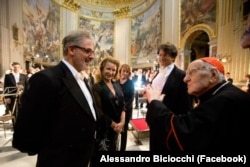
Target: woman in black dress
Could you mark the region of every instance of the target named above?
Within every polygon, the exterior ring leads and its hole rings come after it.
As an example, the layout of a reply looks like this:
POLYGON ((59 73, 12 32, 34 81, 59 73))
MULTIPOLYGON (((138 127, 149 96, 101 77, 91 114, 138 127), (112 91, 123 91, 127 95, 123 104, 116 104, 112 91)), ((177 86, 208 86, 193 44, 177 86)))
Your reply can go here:
POLYGON ((115 80, 117 76, 120 62, 112 57, 107 57, 100 63, 99 72, 96 76, 96 82, 93 86, 93 92, 96 102, 98 111, 102 119, 100 128, 97 134, 97 138, 98 144, 97 149, 100 151, 116 151, 120 148, 117 148, 118 144, 118 136, 122 131, 124 127, 125 121, 125 104, 122 90, 119 84, 115 80))

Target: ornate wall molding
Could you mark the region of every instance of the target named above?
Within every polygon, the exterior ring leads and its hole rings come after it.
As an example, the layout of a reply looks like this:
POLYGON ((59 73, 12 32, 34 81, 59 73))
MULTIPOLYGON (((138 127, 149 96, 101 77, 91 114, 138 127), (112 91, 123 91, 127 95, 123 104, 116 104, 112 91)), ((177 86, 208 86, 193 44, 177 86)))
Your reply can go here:
POLYGON ((198 33, 202 31, 206 32, 208 35, 210 40, 214 39, 215 38, 216 38, 215 32, 207 25, 205 24, 200 24, 198 25, 197 25, 189 29, 181 39, 180 44, 180 48, 184 48, 185 46, 183 45, 186 45, 187 40, 192 41, 193 39, 191 38, 195 38, 198 34, 194 34, 197 33, 198 33))
POLYGON ((111 0, 50 0, 52 1, 56 4, 66 9, 68 9, 76 13, 81 17, 85 17, 86 18, 95 20, 112 21, 118 18, 131 17, 135 17, 142 14, 148 10, 157 0, 115 0, 117 1, 111 0))
POLYGON ((62 4, 63 4, 64 7, 74 11, 78 11, 81 7, 80 3, 76 0, 64 0, 62 4))
POLYGON ((124 6, 126 7, 118 8, 114 9, 113 14, 114 12, 115 17, 120 18, 125 17, 129 17, 130 15, 131 8, 128 6, 124 6))

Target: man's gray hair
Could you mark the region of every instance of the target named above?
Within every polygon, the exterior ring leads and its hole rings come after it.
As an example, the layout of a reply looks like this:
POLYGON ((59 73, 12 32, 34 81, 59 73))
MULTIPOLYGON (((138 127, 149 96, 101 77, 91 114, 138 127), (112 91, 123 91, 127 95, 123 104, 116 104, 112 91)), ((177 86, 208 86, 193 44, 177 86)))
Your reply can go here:
POLYGON ((69 33, 68 35, 64 37, 62 41, 63 51, 63 55, 66 56, 68 51, 68 47, 74 45, 78 45, 76 46, 82 45, 80 44, 84 41, 82 40, 90 39, 94 42, 95 42, 93 37, 91 33, 91 32, 88 31, 83 29, 78 29, 80 30, 76 30, 69 33))

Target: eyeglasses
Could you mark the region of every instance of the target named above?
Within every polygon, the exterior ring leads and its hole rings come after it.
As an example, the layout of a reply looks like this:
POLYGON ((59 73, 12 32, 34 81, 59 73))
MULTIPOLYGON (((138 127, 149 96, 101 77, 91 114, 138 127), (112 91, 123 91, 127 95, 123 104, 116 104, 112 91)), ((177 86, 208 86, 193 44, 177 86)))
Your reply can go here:
POLYGON ((91 49, 82 47, 75 45, 72 46, 79 49, 80 49, 84 52, 88 54, 89 55, 93 55, 94 53, 95 52, 91 49))

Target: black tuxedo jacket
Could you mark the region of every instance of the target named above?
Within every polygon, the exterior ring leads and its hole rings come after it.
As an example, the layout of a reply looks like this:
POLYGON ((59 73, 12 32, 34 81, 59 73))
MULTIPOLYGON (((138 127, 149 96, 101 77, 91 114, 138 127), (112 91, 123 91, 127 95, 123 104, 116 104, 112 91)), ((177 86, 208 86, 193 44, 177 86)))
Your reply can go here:
MULTIPOLYGON (((192 98, 187 92, 187 87, 186 83, 184 83, 183 79, 185 76, 185 72, 175 66, 171 73, 170 73, 166 82, 163 87, 162 94, 165 94, 165 96, 162 103, 172 112, 176 114, 182 114, 186 113, 190 110, 192 109, 192 98)), ((159 128, 158 124, 154 124, 149 123, 151 119, 148 113, 147 113, 146 117, 146 121, 148 122, 150 129, 150 150, 153 151, 166 151, 165 142, 166 138, 165 137, 166 133, 165 132, 162 128, 163 127, 159 128)), ((162 124, 166 121, 168 122, 169 120, 164 120, 158 121, 157 119, 157 123, 162 124)))
MULTIPOLYGON (((20 78, 18 83, 16 83, 14 75, 11 73, 7 74, 6 74, 4 78, 4 90, 9 87, 17 87, 17 84, 19 84, 23 86, 24 88, 26 84, 26 75, 24 74, 20 74, 20 78)), ((11 93, 16 93, 17 89, 16 88, 12 89, 14 88, 10 88, 9 91, 13 92, 11 93)), ((9 97, 13 97, 11 96, 5 96, 5 98, 9 97)), ((6 93, 5 91, 4 93, 6 93)))
POLYGON ((172 71, 169 75, 168 78, 163 87, 162 94, 165 94, 165 96, 163 100, 163 102, 170 110, 176 114, 180 114, 187 113, 191 108, 192 110, 192 98, 189 94, 188 96, 187 87, 187 86, 185 82, 183 80, 185 76, 185 72, 175 66, 174 67, 172 71))
MULTIPOLYGON (((34 154, 38 153, 38 158, 39 166, 87 166, 94 149, 96 128, 98 123, 94 118, 89 107, 87 100, 81 90, 76 80, 66 65, 62 62, 54 67, 48 68, 33 75, 29 80, 29 82, 24 91, 21 100, 21 105, 14 129, 13 146, 23 152, 26 152, 34 154)), ((98 113, 96 111, 97 119, 99 119, 98 113)), ((94 101, 95 112, 96 110, 96 106, 94 101)), ((92 93, 88 86, 87 86, 90 92, 92 93)))

